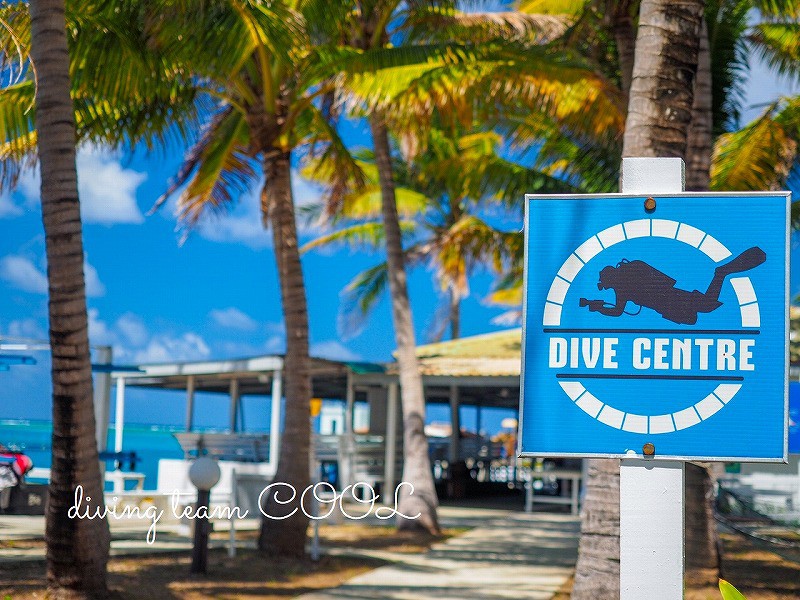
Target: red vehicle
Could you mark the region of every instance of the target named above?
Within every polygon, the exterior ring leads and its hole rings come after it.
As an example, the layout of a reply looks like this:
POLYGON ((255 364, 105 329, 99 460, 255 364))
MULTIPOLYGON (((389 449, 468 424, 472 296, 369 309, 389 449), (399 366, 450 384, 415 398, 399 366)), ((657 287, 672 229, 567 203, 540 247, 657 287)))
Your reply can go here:
POLYGON ((21 453, 12 451, 0 444, 0 490, 16 486, 24 480, 24 476, 33 468, 33 462, 29 457, 21 453))

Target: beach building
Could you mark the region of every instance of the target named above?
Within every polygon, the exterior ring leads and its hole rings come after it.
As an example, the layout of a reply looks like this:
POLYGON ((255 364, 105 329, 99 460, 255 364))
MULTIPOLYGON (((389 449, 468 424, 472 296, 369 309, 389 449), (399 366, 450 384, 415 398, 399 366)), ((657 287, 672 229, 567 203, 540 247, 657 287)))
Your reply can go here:
MULTIPOLYGON (((176 401, 185 403, 185 430, 175 434, 184 452, 184 459, 162 458, 159 462, 156 492, 190 494, 194 491, 188 479, 188 466, 197 454, 207 454, 219 460, 223 476, 213 493, 221 501, 245 480, 269 480, 275 473, 280 437, 283 356, 271 355, 244 359, 146 365, 111 372, 109 383, 116 393, 114 452, 124 451, 125 422, 136 418, 125 409, 126 391, 132 388, 171 390, 176 401), (224 431, 204 432, 195 429, 195 396, 201 392, 227 396, 229 409, 224 431), (270 397, 270 433, 250 433, 240 430, 240 407, 250 394, 270 397)), ((449 421, 427 426, 431 460, 443 493, 459 496, 476 483, 534 488, 533 464, 519 464, 514 457, 514 419, 506 419, 502 435, 487 436, 481 423, 483 411, 501 408, 516 416, 519 403, 521 329, 504 331, 421 346, 418 351, 428 405, 446 405, 449 421), (461 424, 465 408, 475 414, 474 431, 461 424)), ((343 486, 363 481, 381 490, 393 489, 402 475, 402 422, 397 364, 334 361, 314 358, 312 364, 313 409, 319 413, 319 430, 313 439, 318 471, 343 486)), ((573 464, 569 470, 547 472, 548 485, 537 485, 545 498, 577 507, 580 465, 573 464), (562 496, 552 496, 556 478, 563 478, 562 496)), ((140 484, 141 475, 120 470, 108 474, 118 494, 140 484)), ((108 415, 110 407, 110 393, 102 401, 108 405, 97 412, 108 415)))
MULTIPOLYGON (((188 469, 194 457, 206 453, 219 461, 223 477, 214 490, 213 500, 226 503, 239 490, 259 490, 275 476, 283 410, 283 356, 271 355, 243 359, 120 366, 112 364, 110 348, 96 351, 95 386, 99 449, 120 460, 107 463, 106 479, 112 493, 144 496, 182 494, 190 502, 195 492, 188 479, 188 469), (173 432, 183 455, 159 456, 155 484, 123 458, 141 449, 126 441, 126 424, 141 421, 126 406, 126 394, 132 389, 161 391, 153 401, 182 403, 185 417, 182 429, 173 432), (210 430, 196 427, 197 397, 212 394, 227 404, 226 416, 210 430), (266 396, 269 428, 254 432, 243 427, 243 406, 251 396, 266 396), (112 395, 116 398, 111 428, 112 395)), ((521 329, 502 331, 420 346, 418 352, 427 403, 437 417, 426 425, 431 461, 441 494, 457 497, 479 489, 526 488, 528 508, 537 501, 568 504, 577 512, 583 469, 580 461, 515 460, 516 422, 520 397, 521 329), (485 413, 499 409, 506 412, 502 431, 490 435, 482 424, 485 413)), ((313 416, 318 416, 314 445, 314 474, 340 486, 365 481, 382 492, 393 488, 402 477, 402 422, 397 364, 312 359, 313 416)), ((798 407, 800 400, 800 355, 793 340, 792 403, 789 465, 728 465, 723 484, 752 501, 759 509, 791 519, 800 518, 800 477, 798 461, 798 407)), ((44 478, 46 469, 35 469, 44 478)))
MULTIPOLYGON (((450 420, 430 423, 427 428, 431 460, 441 493, 455 496, 464 495, 466 485, 502 483, 528 489, 528 506, 537 501, 568 504, 577 512, 582 475, 581 461, 517 461, 514 457, 513 427, 495 437, 484 434, 480 416, 485 409, 502 408, 518 412, 520 399, 521 329, 512 329, 420 346, 418 351, 427 405, 447 405, 450 420), (462 418, 465 407, 474 410, 477 418, 472 431, 463 426, 462 418)), ((175 401, 185 403, 185 431, 175 434, 185 455, 183 459, 166 458, 159 461, 156 492, 193 494, 187 471, 192 459, 199 454, 208 454, 219 460, 223 475, 214 495, 221 501, 233 493, 233 488, 251 481, 262 482, 274 477, 280 438, 283 357, 274 355, 246 359, 148 365, 137 365, 135 369, 109 373, 116 393, 116 426, 115 451, 123 451, 126 390, 134 387, 174 391, 175 401), (227 396, 229 408, 225 431, 201 432, 194 427, 195 395, 201 391, 227 396), (239 417, 241 404, 249 394, 270 396, 270 433, 241 432, 239 417)), ((380 490, 394 489, 402 474, 402 420, 396 363, 345 362, 313 358, 312 383, 319 426, 313 440, 318 473, 342 486, 363 481, 380 490)), ((722 483, 749 498, 760 508, 791 519, 800 516, 800 477, 797 454, 792 454, 788 465, 730 465, 722 483)), ((141 477, 120 470, 109 474, 119 493, 141 477)), ((800 364, 791 369, 794 382, 800 377, 800 364)))

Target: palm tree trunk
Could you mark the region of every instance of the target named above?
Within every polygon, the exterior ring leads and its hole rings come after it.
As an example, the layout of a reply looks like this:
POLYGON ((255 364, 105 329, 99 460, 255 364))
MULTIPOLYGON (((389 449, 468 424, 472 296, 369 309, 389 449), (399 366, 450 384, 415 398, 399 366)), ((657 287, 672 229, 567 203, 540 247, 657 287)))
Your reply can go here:
POLYGON ((695 81, 691 123, 689 128, 686 155, 686 190, 691 191, 705 191, 709 189, 710 183, 710 171, 713 142, 712 85, 711 56, 707 26, 705 18, 702 23, 698 59, 697 75, 695 81))
MULTIPOLYGON (((704 6, 703 0, 643 0, 641 4, 634 63, 624 141, 623 156, 646 157, 684 157, 687 146, 687 134, 691 119, 701 20, 704 6)), ((581 539, 572 600, 613 599, 619 596, 619 460, 592 460, 590 464, 582 519, 581 539)))
POLYGON ((620 579, 619 564, 620 558, 619 531, 620 523, 619 510, 620 468, 618 460, 600 459, 589 460, 585 495, 581 518, 581 535, 579 545, 579 552, 571 600, 609 600, 620 597, 620 579))
MULTIPOLYGON (((311 391, 307 303, 299 251, 291 183, 290 152, 272 149, 265 152, 264 165, 265 182, 262 192, 262 206, 269 209, 265 216, 271 223, 281 291, 281 296, 286 332, 286 352, 284 366, 284 375, 286 404, 283 432, 275 481, 290 484, 297 490, 298 498, 310 482, 310 403, 311 391)), ((259 539, 259 550, 270 555, 302 557, 305 552, 306 537, 309 520, 300 509, 293 516, 282 520, 263 518, 259 539)), ((266 513, 275 516, 285 515, 298 506, 297 502, 284 506, 275 502, 275 495, 267 499, 266 513)), ((289 495, 288 488, 278 490, 281 499, 286 500, 289 495)))
POLYGON ((687 568, 719 570, 718 542, 719 538, 714 517, 714 510, 715 484, 710 467, 693 463, 686 463, 685 475, 685 555, 687 568))
POLYGON ((454 340, 460 338, 461 328, 460 294, 455 288, 455 286, 451 286, 450 291, 450 315, 451 337, 454 340))
POLYGON ((414 485, 413 495, 407 485, 402 486, 398 506, 400 512, 409 516, 420 514, 419 518, 414 520, 398 517, 398 528, 405 529, 421 527, 432 533, 439 533, 437 513, 438 500, 436 494, 428 451, 428 442, 424 432, 425 416, 425 400, 416 352, 416 345, 403 256, 401 235, 397 210, 388 132, 381 114, 373 114, 369 118, 379 176, 382 200, 382 212, 385 234, 389 283, 397 350, 397 357, 402 398, 404 438, 404 454, 403 481, 414 485))
MULTIPOLYGON (((686 479, 685 502, 686 509, 685 528, 686 565, 693 568, 719 569, 718 534, 714 517, 714 478, 709 467, 687 462, 685 475, 686 479)), ((691 191, 704 191, 709 189, 713 136, 711 53, 710 52, 707 23, 704 18, 702 23, 697 72, 695 83, 691 125, 689 129, 686 157, 686 188, 691 191)))
POLYGON ((643 0, 641 4, 634 65, 624 139, 623 157, 684 157, 687 145, 687 133, 691 119, 701 22, 704 6, 703 0, 643 0))
POLYGON ((613 14, 612 27, 618 55, 620 71, 621 89, 625 96, 629 95, 631 83, 635 53, 636 33, 633 17, 631 13, 631 3, 627 1, 610 3, 613 14))
POLYGON ((48 270, 50 340, 52 356, 53 411, 52 460, 45 531, 47 550, 47 576, 51 597, 103 598, 107 596, 106 569, 110 539, 107 520, 70 518, 67 512, 74 503, 77 485, 83 486, 85 502, 81 508, 104 509, 103 492, 95 433, 91 367, 83 264, 84 259, 75 156, 76 135, 70 94, 69 61, 63 0, 38 0, 30 3, 32 58, 37 67, 36 124, 39 135, 39 157, 41 169, 41 200, 48 270))

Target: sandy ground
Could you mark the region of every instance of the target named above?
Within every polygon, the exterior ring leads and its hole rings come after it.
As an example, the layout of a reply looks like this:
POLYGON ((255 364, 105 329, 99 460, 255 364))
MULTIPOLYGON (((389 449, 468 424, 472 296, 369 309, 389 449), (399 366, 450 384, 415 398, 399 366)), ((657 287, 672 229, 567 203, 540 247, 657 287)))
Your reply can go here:
MULTIPOLYGON (((208 598, 262 600, 285 599, 320 589, 336 586, 359 574, 385 564, 378 560, 360 557, 323 557, 318 563, 310 560, 266 559, 254 550, 240 550, 236 558, 229 558, 224 550, 210 550, 209 555, 209 571, 206 577, 189 576, 190 556, 187 552, 112 558, 109 562, 109 584, 113 598, 120 600, 138 598, 196 600, 208 598)), ((371 549, 401 553, 425 552, 431 544, 464 530, 446 530, 442 537, 433 537, 423 533, 395 531, 392 527, 366 527, 350 524, 320 526, 320 540, 324 547, 371 549)), ((18 600, 45 598, 44 565, 43 561, 27 561, 22 563, 0 563, 0 598, 18 600)), ((11 542, 0 542, 5 547, 29 548, 44 545, 40 540, 22 540, 11 542)), ((240 539, 255 538, 255 531, 240 534, 240 539)))
MULTIPOLYGON (((115 599, 131 599, 135 598, 195 600, 208 598, 262 600, 285 599, 324 588, 334 587, 360 574, 385 564, 375 558, 328 556, 319 561, 267 560, 253 550, 242 550, 235 559, 229 559, 223 550, 211 550, 209 557, 209 574, 204 577, 189 577, 190 556, 186 552, 160 555, 112 558, 109 564, 109 583, 115 599)), ((777 554, 765 544, 734 534, 722 534, 724 552, 721 575, 738 587, 749 600, 795 600, 800 598, 800 552, 779 550, 777 554)), ((448 530, 441 539, 419 533, 398 532, 391 527, 369 527, 348 523, 339 525, 324 525, 319 529, 322 546, 342 549, 375 550, 403 554, 424 552, 435 542, 465 530, 448 530)), ((23 600, 45 597, 43 561, 28 562, 0 564, 0 599, 23 600)), ((687 572, 686 600, 719 600, 716 572, 687 572)), ((1 545, 23 548, 39 545, 42 541, 0 542, 1 545)), ((569 600, 569 583, 555 596, 555 600, 569 600)), ((242 534, 254 538, 255 532, 242 534)))

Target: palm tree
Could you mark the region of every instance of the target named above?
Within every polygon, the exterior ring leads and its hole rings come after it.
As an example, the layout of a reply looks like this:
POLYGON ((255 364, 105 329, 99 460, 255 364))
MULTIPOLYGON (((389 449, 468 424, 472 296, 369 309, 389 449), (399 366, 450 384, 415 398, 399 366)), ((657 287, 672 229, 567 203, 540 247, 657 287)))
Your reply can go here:
MULTIPOLYGON (((387 256, 387 271, 397 347, 397 358, 403 397, 404 431, 404 480, 413 482, 417 489, 414 495, 405 494, 399 499, 403 512, 423 515, 415 522, 400 520, 400 527, 421 526, 437 532, 436 500, 423 430, 425 405, 415 350, 414 330, 406 285, 406 273, 397 208, 390 129, 400 130, 408 138, 430 126, 435 109, 444 122, 457 122, 469 128, 480 115, 495 115, 499 95, 506 93, 521 103, 539 103, 555 115, 559 110, 578 127, 585 122, 586 81, 602 79, 587 71, 584 64, 545 47, 547 41, 565 29, 559 20, 530 18, 516 13, 465 14, 456 10, 453 2, 430 3, 389 1, 356 3, 346 39, 350 46, 360 52, 380 51, 389 47, 391 24, 397 37, 410 43, 400 49, 412 54, 421 48, 420 43, 441 44, 441 40, 456 41, 440 63, 420 61, 417 67, 390 79, 385 72, 348 74, 346 85, 349 92, 361 101, 370 126, 382 200, 383 233, 387 256)), ((606 108, 614 103, 592 89, 590 103, 606 108)))
POLYGON ((170 128, 164 126, 166 115, 178 110, 189 120, 194 110, 194 93, 173 70, 166 76, 162 65, 145 54, 132 26, 146 12, 138 2, 119 5, 52 2, 36 2, 29 11, 26 3, 4 4, 0 9, 0 60, 8 79, 0 91, 0 182, 3 187, 14 186, 21 171, 41 162, 42 200, 49 282, 50 336, 53 360, 53 431, 51 477, 46 529, 49 586, 57 597, 66 594, 90 597, 106 596, 106 566, 110 539, 106 519, 69 519, 67 509, 74 504, 76 486, 81 485, 89 513, 103 509, 103 491, 96 445, 83 267, 82 233, 75 169, 75 142, 92 139, 112 146, 170 135, 170 128), (122 64, 127 75, 123 81, 116 78, 122 64), (89 45, 93 49, 90 61, 82 53, 89 45))
MULTIPOLYGON (((479 131, 461 135, 434 128, 428 134, 424 150, 410 164, 398 154, 393 155, 393 167, 397 183, 396 196, 401 228, 405 240, 404 251, 407 268, 429 263, 434 269, 439 289, 446 297, 429 337, 439 339, 449 323, 452 339, 460 337, 460 301, 469 294, 469 277, 476 268, 485 267, 499 273, 507 268, 510 259, 518 254, 521 237, 515 232, 500 231, 486 222, 481 213, 500 201, 512 206, 525 190, 550 191, 569 191, 569 186, 556 179, 508 160, 500 155, 502 140, 496 133, 479 131)), ((303 247, 303 251, 336 243, 376 249, 384 243, 380 210, 381 200, 373 153, 365 152, 360 156, 367 179, 367 185, 352 190, 338 203, 336 215, 323 214, 322 205, 313 211, 334 226, 334 231, 321 234, 303 247)), ((351 331, 372 309, 386 288, 388 267, 384 261, 356 275, 346 288, 341 314, 351 331)), ((317 166, 306 170, 323 185, 331 185, 333 172, 317 166)))
MULTIPOLYGON (((165 0, 157 5, 132 3, 79 7, 70 16, 73 80, 72 90, 79 137, 119 146, 143 141, 152 147, 176 139, 192 143, 184 165, 162 201, 181 186, 178 202, 184 224, 191 225, 208 212, 222 208, 264 175, 261 197, 263 223, 272 226, 287 332, 285 391, 287 410, 277 478, 301 489, 309 483, 309 410, 308 321, 290 183, 291 149, 323 132, 334 154, 337 138, 314 98, 329 89, 323 85, 309 91, 326 76, 310 66, 322 64, 322 54, 315 53, 304 18, 289 2, 264 3, 253 0, 221 0, 198 5, 177 0, 165 0), (116 78, 102 77, 101 65, 111 71, 116 78), (158 9, 161 19, 152 20, 152 11, 158 9)), ((5 181, 13 183, 20 168, 30 164, 35 131, 22 102, 34 87, 30 78, 6 90, 0 98, 0 120, 5 128, 4 156, 15 159, 2 167, 5 181)), ((281 521, 265 521, 259 544, 263 551, 302 556, 308 519, 298 516, 281 521)), ((2 39, 7 54, 26 38, 15 33, 2 39)), ((24 25, 23 4, 4 7, 24 25)), ((310 1, 300 5, 320 17, 319 7, 310 1)))
POLYGON ((108 522, 104 519, 69 519, 68 508, 73 505, 77 486, 82 486, 91 511, 104 509, 103 490, 96 442, 85 288, 82 233, 75 161, 76 136, 70 92, 69 60, 63 0, 39 0, 31 5, 31 59, 37 71, 36 126, 43 134, 38 138, 39 161, 41 168, 41 201, 48 269, 50 341, 52 356, 53 407, 52 462, 46 522, 47 564, 48 586, 55 597, 65 594, 96 598, 107 596, 106 571, 109 543, 108 522))
MULTIPOLYGON (((271 228, 286 328, 285 379, 286 410, 276 478, 302 490, 309 484, 310 432, 309 414, 311 393, 307 304, 291 185, 292 149, 310 139, 321 128, 335 139, 335 132, 327 125, 326 116, 313 99, 326 88, 312 89, 321 84, 317 70, 319 55, 311 44, 311 23, 303 17, 321 18, 313 3, 278 2, 270 3, 232 0, 208 3, 202 10, 192 9, 157 33, 156 39, 165 40, 181 31, 191 33, 194 42, 181 49, 181 62, 195 75, 203 89, 217 99, 195 143, 185 157, 185 163, 158 205, 179 190, 178 207, 183 221, 189 228, 207 214, 236 201, 239 193, 254 186, 262 176, 261 212, 264 228, 271 228)), ((303 556, 308 520, 299 510, 286 520, 263 519, 258 545, 262 552, 278 555, 303 556)), ((266 512, 275 515, 282 512, 275 496, 269 498, 266 512)))

